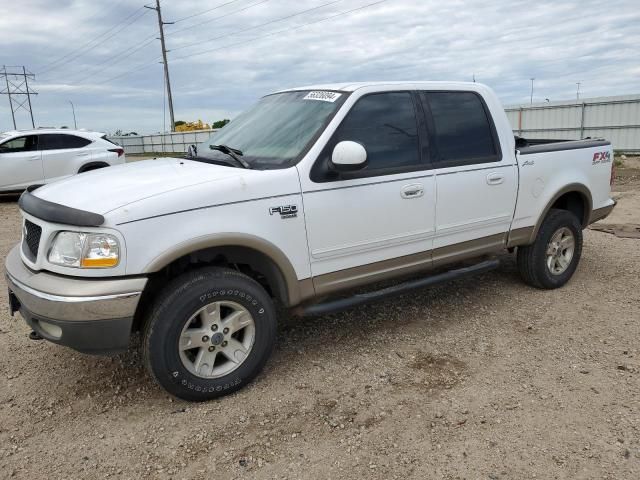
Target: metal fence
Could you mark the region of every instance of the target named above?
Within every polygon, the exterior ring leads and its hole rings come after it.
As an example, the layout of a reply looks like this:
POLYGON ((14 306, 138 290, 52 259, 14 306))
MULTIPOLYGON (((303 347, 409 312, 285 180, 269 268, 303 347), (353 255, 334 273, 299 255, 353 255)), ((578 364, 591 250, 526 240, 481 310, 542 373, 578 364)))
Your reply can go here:
POLYGON ((175 132, 162 134, 133 136, 112 136, 108 139, 122 146, 125 150, 125 154, 164 153, 185 153, 190 145, 200 143, 206 141, 217 129, 186 132, 175 132))
POLYGON ((505 110, 515 134, 527 138, 565 139, 604 138, 612 142, 614 149, 631 152, 640 152, 640 95, 629 95, 625 96, 605 97, 559 102, 550 102, 542 104, 507 106, 505 110))
MULTIPOLYGON (((615 149, 630 152, 640 152, 640 94, 623 96, 592 98, 579 101, 550 102, 542 104, 508 106, 505 109, 515 135, 531 138, 562 139, 603 138, 611 141, 615 149)), ((138 136, 125 136, 109 137, 113 141, 124 147, 126 154, 137 154, 163 152, 185 153, 191 144, 196 144, 206 140, 217 130, 213 129, 189 132, 178 132, 162 134, 138 136)))

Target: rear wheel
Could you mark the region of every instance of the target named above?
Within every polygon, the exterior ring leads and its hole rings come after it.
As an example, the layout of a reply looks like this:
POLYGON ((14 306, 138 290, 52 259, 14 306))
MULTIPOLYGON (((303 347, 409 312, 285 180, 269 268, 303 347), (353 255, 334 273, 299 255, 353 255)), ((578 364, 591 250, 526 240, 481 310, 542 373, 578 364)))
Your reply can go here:
POLYGON ((143 342, 144 355, 148 370, 160 385, 173 395, 186 400, 203 401, 233 392, 250 382, 264 366, 273 348, 276 331, 276 317, 273 302, 264 289, 252 279, 233 270, 221 268, 204 268, 181 276, 175 280, 159 295, 158 300, 145 326, 143 342))
POLYGON ((583 242, 582 229, 580 222, 574 214, 566 210, 552 209, 547 216, 539 230, 536 240, 531 246, 518 247, 517 258, 518 269, 525 282, 537 288, 550 289, 558 288, 567 283, 574 273, 580 260, 583 242))

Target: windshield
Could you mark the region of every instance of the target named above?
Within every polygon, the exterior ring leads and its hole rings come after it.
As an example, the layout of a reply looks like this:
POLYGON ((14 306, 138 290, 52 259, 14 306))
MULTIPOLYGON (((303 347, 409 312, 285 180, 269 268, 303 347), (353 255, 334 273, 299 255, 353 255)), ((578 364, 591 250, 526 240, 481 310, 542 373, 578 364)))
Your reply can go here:
POLYGON ((264 97, 258 103, 238 117, 197 147, 197 156, 227 162, 230 158, 223 152, 209 149, 214 145, 223 145, 242 152, 242 157, 252 168, 265 169, 274 169, 287 167, 294 163, 342 104, 347 95, 343 93, 324 91, 297 91, 274 94, 264 97))

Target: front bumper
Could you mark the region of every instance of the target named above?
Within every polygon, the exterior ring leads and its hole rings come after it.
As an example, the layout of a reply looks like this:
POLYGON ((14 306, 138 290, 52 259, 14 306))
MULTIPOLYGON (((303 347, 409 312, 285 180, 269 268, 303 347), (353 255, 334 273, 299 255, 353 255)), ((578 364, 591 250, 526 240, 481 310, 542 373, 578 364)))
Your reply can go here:
POLYGON ((11 313, 18 311, 34 331, 51 342, 67 346, 85 353, 108 354, 126 350, 136 309, 147 281, 145 277, 100 279, 92 278, 78 278, 63 276, 46 272, 34 272, 26 267, 20 257, 19 246, 15 246, 6 258, 5 271, 9 292, 11 313))

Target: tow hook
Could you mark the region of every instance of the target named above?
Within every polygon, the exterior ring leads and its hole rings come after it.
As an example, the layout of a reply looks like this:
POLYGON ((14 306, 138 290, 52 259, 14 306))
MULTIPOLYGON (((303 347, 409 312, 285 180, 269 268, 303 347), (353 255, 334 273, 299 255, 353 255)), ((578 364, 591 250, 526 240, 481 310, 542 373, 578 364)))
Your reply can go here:
POLYGON ((43 340, 43 337, 38 334, 37 332, 32 330, 29 335, 29 339, 32 340, 36 341, 43 340))

